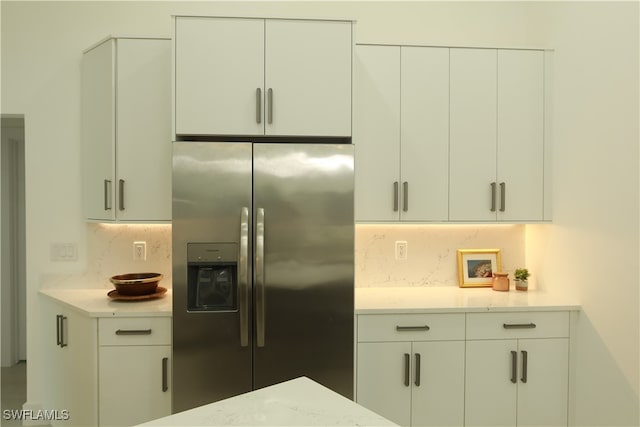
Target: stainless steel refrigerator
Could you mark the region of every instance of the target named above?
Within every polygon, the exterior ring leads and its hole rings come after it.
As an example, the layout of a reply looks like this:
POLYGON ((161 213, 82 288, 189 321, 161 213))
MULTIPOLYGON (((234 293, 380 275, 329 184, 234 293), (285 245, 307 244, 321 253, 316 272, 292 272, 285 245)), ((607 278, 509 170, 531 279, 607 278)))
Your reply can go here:
POLYGON ((353 146, 349 144, 238 142, 182 142, 173 142, 173 413, 304 375, 349 398, 353 397, 354 239, 353 193, 354 177, 353 146))

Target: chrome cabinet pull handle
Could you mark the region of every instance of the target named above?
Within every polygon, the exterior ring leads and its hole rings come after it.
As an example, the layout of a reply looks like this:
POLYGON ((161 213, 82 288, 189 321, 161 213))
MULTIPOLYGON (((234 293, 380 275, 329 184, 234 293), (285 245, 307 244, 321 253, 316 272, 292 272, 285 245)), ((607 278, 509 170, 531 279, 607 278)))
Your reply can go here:
POLYGON ((397 325, 396 327, 396 331, 427 331, 431 329, 428 325, 412 326, 401 326, 397 325))
POLYGON ((420 385, 420 378, 421 374, 420 373, 420 368, 421 356, 418 352, 415 355, 415 364, 416 362, 415 369, 415 380, 414 384, 419 387, 420 385))
POLYGON ((410 355, 407 353, 404 354, 405 366, 405 372, 404 385, 408 387, 410 384, 410 355))
POLYGON ((260 207, 257 211, 256 228, 256 254, 255 258, 256 278, 256 309, 257 347, 265 347, 265 283, 264 260, 264 238, 265 228, 264 209, 260 207))
POLYGON ((496 184, 497 183, 493 182, 489 185, 491 185, 491 207, 490 211, 495 213, 496 209, 496 184))
POLYGON ((168 390, 168 359, 169 358, 165 357, 162 360, 162 392, 167 392, 168 390))
POLYGON ((104 183, 104 210, 111 210, 110 197, 111 181, 105 178, 104 183))
POLYGON ((267 96, 268 98, 268 124, 272 124, 273 120, 273 89, 269 87, 267 96))
POLYGON ((399 184, 396 180, 393 185, 393 208, 394 212, 397 212, 399 208, 399 184))
POLYGON ((403 211, 406 212, 408 211, 409 196, 408 183, 406 180, 403 184, 403 211))
POLYGON ((515 384, 517 381, 517 352, 515 351, 511 351, 512 366, 511 373, 511 382, 515 384))
POLYGON ((125 210, 124 201, 124 186, 125 182, 122 178, 119 181, 119 210, 121 211, 125 210))
POLYGON ((521 382, 526 383, 527 383, 527 375, 528 363, 527 358, 528 360, 528 355, 527 351, 521 351, 522 357, 522 373, 521 382))
POLYGON ((261 123, 262 115, 262 93, 261 88, 257 88, 256 91, 256 123, 259 124, 261 123))
POLYGON ((500 209, 501 212, 505 212, 506 206, 506 183, 502 182, 500 185, 501 202, 500 209))
POLYGON ((249 226, 248 215, 249 207, 243 207, 241 211, 240 232, 240 245, 238 294, 239 301, 240 343, 241 347, 248 347, 248 232, 249 226))
POLYGON ((116 336, 117 335, 151 335, 152 333, 152 329, 136 330, 125 330, 119 329, 115 331, 116 336))
POLYGON ((521 324, 510 324, 504 323, 503 326, 504 329, 531 329, 536 328, 536 324, 535 323, 521 324))

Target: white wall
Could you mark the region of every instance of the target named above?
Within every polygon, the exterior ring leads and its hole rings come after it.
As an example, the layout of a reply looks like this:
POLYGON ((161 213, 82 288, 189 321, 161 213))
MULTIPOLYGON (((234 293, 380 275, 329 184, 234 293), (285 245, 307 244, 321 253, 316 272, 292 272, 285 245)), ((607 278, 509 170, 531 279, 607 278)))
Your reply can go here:
POLYGON ((575 356, 577 361, 575 382, 576 402, 575 421, 577 425, 639 425, 639 297, 639 170, 638 91, 639 21, 638 2, 617 3, 549 4, 540 16, 541 30, 556 50, 554 78, 555 93, 554 142, 554 227, 528 227, 527 256, 547 288, 578 298, 583 308, 577 327, 578 346, 575 356))
POLYGON ((580 424, 637 424, 638 382, 638 285, 636 275, 638 268, 638 175, 637 129, 628 124, 637 119, 637 5, 629 3, 623 6, 579 3, 465 2, 280 2, 193 2, 2 2, 2 112, 24 114, 26 123, 28 304, 29 351, 28 402, 37 403, 41 392, 37 292, 41 285, 41 277, 56 273, 82 273, 87 270, 87 227, 82 219, 80 197, 80 51, 109 34, 170 36, 170 14, 205 14, 298 17, 344 17, 357 19, 356 42, 515 47, 556 47, 558 109, 555 157, 556 225, 539 231, 548 239, 538 239, 534 228, 526 230, 532 242, 526 255, 547 288, 578 295, 585 306, 580 332, 582 356, 578 365, 578 389, 577 413, 580 424), (56 263, 49 261, 49 245, 54 242, 78 242, 80 255, 76 263, 56 263))

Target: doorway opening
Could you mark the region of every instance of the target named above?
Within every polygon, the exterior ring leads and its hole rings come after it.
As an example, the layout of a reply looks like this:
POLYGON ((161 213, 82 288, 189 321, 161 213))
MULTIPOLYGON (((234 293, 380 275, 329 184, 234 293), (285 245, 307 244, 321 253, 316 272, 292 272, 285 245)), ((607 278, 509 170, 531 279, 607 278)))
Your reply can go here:
POLYGON ((26 285, 25 210, 25 135, 24 116, 3 114, 0 118, 1 122, 0 180, 1 224, 0 234, 2 245, 0 249, 1 259, 1 297, 2 329, 1 364, 3 368, 13 366, 26 359, 26 285))

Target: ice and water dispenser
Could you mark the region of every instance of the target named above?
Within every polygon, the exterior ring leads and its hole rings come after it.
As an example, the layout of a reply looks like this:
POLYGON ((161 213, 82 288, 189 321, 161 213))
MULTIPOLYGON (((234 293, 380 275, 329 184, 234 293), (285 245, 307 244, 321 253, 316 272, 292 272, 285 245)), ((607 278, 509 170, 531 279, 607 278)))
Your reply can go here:
POLYGON ((237 311, 237 305, 238 248, 236 243, 189 243, 187 247, 188 291, 188 311, 237 311))

